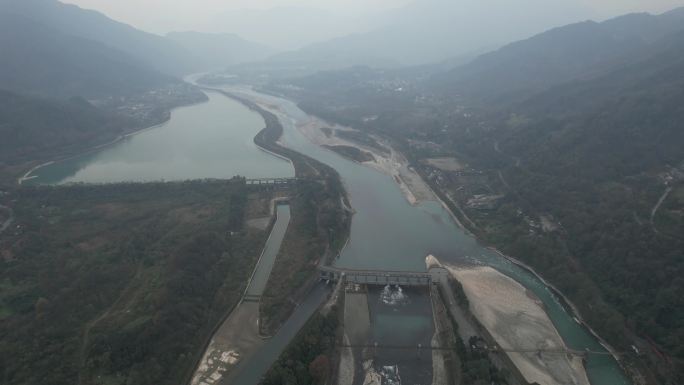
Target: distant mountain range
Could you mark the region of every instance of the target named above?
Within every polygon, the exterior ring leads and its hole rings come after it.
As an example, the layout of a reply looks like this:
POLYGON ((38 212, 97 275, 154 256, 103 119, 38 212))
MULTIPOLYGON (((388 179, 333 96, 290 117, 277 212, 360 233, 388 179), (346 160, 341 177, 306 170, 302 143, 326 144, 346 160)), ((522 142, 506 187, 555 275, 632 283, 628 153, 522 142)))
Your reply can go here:
POLYGON ((207 26, 212 31, 228 31, 239 35, 251 41, 262 43, 280 50, 295 50, 311 44, 332 39, 336 37, 348 35, 355 31, 367 31, 371 29, 371 25, 378 27, 383 23, 379 16, 358 18, 342 14, 310 7, 303 7, 291 6, 289 7, 278 7, 267 9, 247 9, 233 10, 216 14, 207 26))
POLYGON ((190 73, 204 71, 241 62, 262 59, 272 52, 266 47, 248 42, 233 35, 217 35, 193 33, 177 33, 164 37, 144 32, 122 23, 112 20, 100 13, 61 3, 55 0, 1 0, 0 5, 0 50, 4 59, 0 62, 0 88, 16 91, 54 97, 82 96, 87 97, 113 96, 139 92, 155 88, 168 83, 179 82, 176 78, 190 73))
POLYGON ((191 72, 196 68, 190 57, 181 45, 165 38, 138 30, 128 25, 115 21, 96 11, 86 10, 70 4, 65 4, 55 0, 4 0, 0 5, 0 12, 10 14, 21 15, 32 20, 36 23, 44 25, 71 36, 78 37, 98 42, 109 47, 128 54, 150 68, 166 74, 178 76, 191 72))
POLYGON ((434 84, 444 92, 460 94, 483 98, 504 98, 508 95, 518 97, 531 94, 552 86, 573 80, 590 79, 613 70, 617 67, 637 62, 659 50, 666 50, 669 37, 684 29, 684 7, 659 15, 631 14, 600 23, 589 21, 553 29, 525 40, 512 43, 498 50, 481 56, 469 63, 444 74, 435 77, 434 84))
POLYGON ((150 34, 112 20, 101 14, 51 0, 0 0, 0 138, 0 162, 22 162, 57 153, 68 153, 110 140, 126 131, 162 121, 170 108, 201 100, 205 96, 180 80, 180 76, 244 61, 262 59, 271 52, 268 48, 245 41, 236 36, 189 33, 178 33, 165 37, 150 34), (125 115, 122 110, 135 112, 135 117, 125 115))
POLYGON ((73 145, 76 151, 90 145, 98 144, 108 139, 112 139, 121 134, 125 126, 132 126, 132 122, 96 108, 81 98, 74 98, 64 101, 23 96, 0 89, 0 150, 0 162, 13 162, 35 160, 37 153, 46 156, 51 155, 50 151, 58 148, 63 151, 73 145))
POLYGON ((147 67, 136 58, 128 54, 95 41, 67 34, 23 16, 0 13, 0 49, 2 56, 0 63, 0 87, 15 92, 59 98, 68 98, 74 96, 81 96, 87 98, 98 98, 144 92, 145 91, 178 81, 170 77, 147 67))
POLYGON ((589 16, 576 7, 542 0, 521 0, 514 2, 503 0, 482 1, 476 0, 420 0, 388 13, 370 31, 348 35, 311 44, 299 49, 273 56, 264 67, 272 68, 278 65, 285 68, 304 67, 319 70, 335 70, 358 65, 365 65, 378 68, 424 65, 497 47, 512 40, 526 37, 541 30, 563 24, 589 16), (549 13, 550 7, 555 8, 549 13))
POLYGON ((259 61, 267 58, 276 51, 272 48, 259 44, 250 42, 234 34, 213 34, 188 31, 189 32, 174 32, 166 35, 167 39, 178 43, 186 52, 193 61, 202 64, 195 67, 198 69, 221 69, 227 66, 241 63, 259 61))

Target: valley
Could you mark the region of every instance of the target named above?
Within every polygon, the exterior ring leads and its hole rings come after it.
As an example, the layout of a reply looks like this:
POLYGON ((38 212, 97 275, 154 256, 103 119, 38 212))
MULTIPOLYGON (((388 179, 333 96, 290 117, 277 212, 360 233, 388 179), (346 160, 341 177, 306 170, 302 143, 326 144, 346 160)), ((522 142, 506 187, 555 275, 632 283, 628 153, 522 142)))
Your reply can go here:
POLYGON ((578 0, 502 2, 415 0, 302 4, 284 0, 280 4, 170 0, 162 6, 123 0, 112 3, 83 0, 5 0, 0 2, 0 357, 2 384, 158 385, 677 385, 684 382, 684 145, 684 9, 662 0, 621 5, 578 0))

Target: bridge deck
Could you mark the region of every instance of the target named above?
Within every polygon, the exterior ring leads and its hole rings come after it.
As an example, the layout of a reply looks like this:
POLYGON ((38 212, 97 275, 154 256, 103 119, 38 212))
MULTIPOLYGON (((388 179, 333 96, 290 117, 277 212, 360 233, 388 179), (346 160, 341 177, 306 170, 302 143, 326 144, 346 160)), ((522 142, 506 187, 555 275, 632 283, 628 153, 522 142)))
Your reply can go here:
POLYGON ((384 285, 426 286, 432 283, 432 274, 424 272, 396 271, 383 271, 365 270, 343 269, 326 266, 319 268, 322 280, 323 279, 336 281, 343 278, 347 282, 361 284, 384 285))

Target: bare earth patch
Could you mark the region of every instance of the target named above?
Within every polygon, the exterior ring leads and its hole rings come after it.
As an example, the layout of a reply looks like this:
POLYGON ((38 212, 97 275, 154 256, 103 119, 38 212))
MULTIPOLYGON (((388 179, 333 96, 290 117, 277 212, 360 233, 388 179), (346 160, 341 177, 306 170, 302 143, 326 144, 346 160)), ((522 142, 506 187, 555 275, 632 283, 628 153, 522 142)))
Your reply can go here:
MULTIPOLYGON (((330 123, 312 117, 308 122, 296 126, 312 143, 326 147, 343 146, 354 147, 364 152, 370 153, 374 159, 361 163, 392 177, 399 186, 407 200, 413 205, 423 201, 436 201, 437 199, 433 192, 417 173, 408 166, 409 162, 402 154, 394 150, 386 141, 374 136, 373 139, 389 151, 382 152, 375 148, 341 138, 333 134, 329 136, 320 129, 332 127, 330 123)), ((335 130, 348 131, 357 131, 351 128, 332 124, 335 130)))
POLYGON ((558 222, 553 219, 554 218, 549 215, 540 215, 539 219, 542 227, 543 232, 552 232, 558 230, 559 226, 558 222))
POLYGON ((233 312, 219 329, 212 339, 209 347, 205 353, 200 364, 193 377, 191 385, 207 385, 217 383, 221 379, 230 376, 235 366, 243 362, 255 352, 259 347, 263 345, 264 341, 259 335, 258 325, 259 305, 255 302, 242 302, 233 312))

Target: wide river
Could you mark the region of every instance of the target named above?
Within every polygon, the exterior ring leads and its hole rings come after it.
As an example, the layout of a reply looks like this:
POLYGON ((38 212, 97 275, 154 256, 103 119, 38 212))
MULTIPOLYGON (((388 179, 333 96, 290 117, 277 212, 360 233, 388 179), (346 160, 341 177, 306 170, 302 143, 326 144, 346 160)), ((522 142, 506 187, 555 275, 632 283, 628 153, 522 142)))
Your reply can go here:
MULTIPOLYGON (((425 271, 425 256, 432 254, 445 262, 475 263, 489 265, 508 275, 536 294, 543 302, 551 319, 568 346, 577 350, 604 351, 599 342, 567 312, 548 288, 535 276, 481 245, 461 229, 438 202, 427 202, 411 206, 392 178, 370 168, 347 160, 310 142, 297 130, 296 125, 309 119, 308 115, 288 100, 256 93, 243 89, 245 95, 278 107, 277 113, 285 128, 282 141, 285 145, 331 166, 341 175, 356 213, 353 218, 350 241, 335 263, 342 268, 425 271)), ((168 123, 141 133, 100 151, 53 164, 36 170, 32 183, 107 182, 229 177, 237 174, 249 177, 276 177, 293 175, 291 165, 255 148, 251 139, 265 125, 257 114, 218 94, 208 93, 211 100, 207 103, 175 110, 168 123)), ((323 298, 320 288, 298 308, 295 314, 275 338, 268 342, 238 384, 253 384, 268 366, 258 363, 273 360, 323 298)), ((620 385, 628 383, 616 361, 610 356, 590 354, 586 365, 589 378, 593 385, 620 385)))
POLYGON ((127 137, 116 143, 97 151, 93 151, 39 168, 30 174, 26 183, 36 184, 95 183, 105 183, 129 181, 142 181, 179 180, 209 178, 230 178, 237 175, 255 178, 294 176, 294 170, 289 162, 262 151, 253 143, 253 138, 263 127, 263 121, 259 115, 247 109, 241 104, 218 93, 208 92, 209 101, 201 104, 174 109, 168 122, 127 137))

